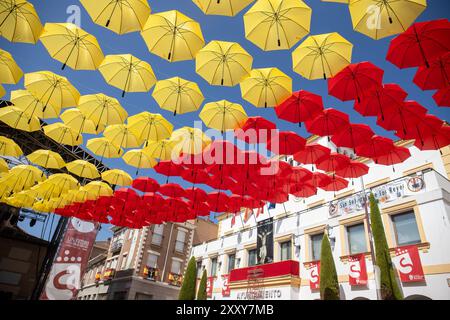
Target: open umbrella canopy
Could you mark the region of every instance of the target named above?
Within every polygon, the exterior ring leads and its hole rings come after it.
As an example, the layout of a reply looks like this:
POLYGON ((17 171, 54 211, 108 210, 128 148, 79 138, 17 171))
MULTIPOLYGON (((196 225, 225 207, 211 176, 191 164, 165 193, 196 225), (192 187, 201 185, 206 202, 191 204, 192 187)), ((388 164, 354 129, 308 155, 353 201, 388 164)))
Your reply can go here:
POLYGON ((323 104, 322 97, 313 93, 303 90, 299 91, 295 92, 288 98, 281 103, 276 106, 275 111, 278 118, 294 123, 300 123, 312 119, 320 113, 324 109, 323 104))
POLYGON ((382 165, 392 165, 396 164, 401 163, 407 159, 411 156, 410 152, 407 148, 395 146, 395 147, 390 150, 390 151, 383 155, 378 156, 374 159, 375 163, 382 165))
POLYGON ((60 108, 47 104, 36 96, 27 90, 15 90, 11 92, 11 101, 17 109, 20 109, 31 117, 35 116, 42 119, 54 118, 58 117, 60 112, 60 108))
POLYGON ((280 70, 277 68, 263 68, 252 70, 249 77, 244 80, 240 83, 241 93, 242 97, 256 107, 273 107, 284 101, 286 99, 292 94, 292 79, 280 70))
POLYGON ((235 130, 235 136, 239 139, 248 143, 255 144, 255 143, 266 142, 271 135, 272 131, 276 129, 276 125, 272 122, 260 116, 256 116, 252 117, 248 117, 241 127, 235 130))
MULTIPOLYGON (((138 169, 145 168, 150 168, 154 167, 157 163, 157 161, 150 155, 145 150, 139 149, 133 149, 128 151, 123 155, 123 159, 125 163, 138 169)), ((136 173, 137 174, 139 170, 137 170, 136 173)))
POLYGON ((290 187, 289 193, 296 197, 307 198, 309 197, 317 194, 317 187, 313 186, 312 184, 306 183, 300 183, 292 185, 290 187))
POLYGON ((131 185, 133 180, 132 179, 130 175, 126 172, 122 170, 118 169, 110 169, 112 170, 108 170, 101 173, 101 178, 112 185, 126 186, 130 186, 131 185))
POLYGON ((385 0, 381 1, 375 0, 349 0, 348 4, 354 30, 366 35, 377 40, 396 34, 403 32, 407 27, 411 25, 414 21, 427 7, 427 0, 385 0))
POLYGON ((15 141, 9 138, 2 136, 0 136, 0 155, 3 156, 9 156, 18 158, 19 157, 23 154, 23 152, 18 144, 15 143, 15 141))
POLYGON ((107 126, 103 133, 106 138, 117 146, 125 148, 136 148, 140 146, 144 141, 139 140, 129 128, 128 125, 122 124, 115 124, 107 126))
POLYGON ((294 159, 295 160, 300 163, 305 164, 314 164, 321 158, 329 156, 331 152, 332 151, 328 148, 319 144, 307 144, 303 149, 293 155, 294 159))
POLYGON ((33 6, 30 2, 23 0, 5 0, 0 2, 0 35, 11 42, 19 42, 35 44, 42 32, 42 24, 33 6))
POLYGON ((224 192, 219 191, 217 192, 212 192, 208 193, 208 198, 207 202, 210 207, 212 212, 226 212, 228 208, 229 198, 224 192))
POLYGON ((433 98, 437 105, 439 106, 446 107, 450 107, 450 86, 447 86, 447 87, 440 89, 433 95, 433 98))
POLYGON ((200 24, 189 17, 176 10, 155 13, 150 15, 141 33, 142 36, 150 52, 158 56, 171 62, 176 61, 190 60, 194 58, 198 52, 204 45, 204 40, 200 24))
POLYGON ((46 136, 58 143, 71 146, 81 145, 83 142, 83 137, 76 132, 70 127, 60 122, 55 123, 43 126, 43 130, 46 136))
POLYGON ((160 185, 157 181, 151 178, 147 177, 139 177, 135 179, 134 178, 132 185, 133 188, 146 193, 149 192, 154 192, 158 191, 160 185))
POLYGON ((199 154, 211 143, 211 139, 201 130, 197 128, 187 127, 183 127, 174 131, 171 136, 171 140, 175 142, 173 149, 176 154, 199 154))
POLYGON ((400 68, 405 68, 425 66, 429 67, 432 60, 450 51, 450 22, 446 19, 440 19, 438 20, 419 22, 415 23, 404 32, 391 40, 390 46, 387 54, 386 59, 395 65, 400 68))
POLYGON ((145 111, 129 117, 127 120, 127 124, 130 131, 133 132, 138 139, 146 142, 146 144, 150 141, 158 141, 169 138, 171 136, 173 129, 173 125, 160 114, 145 111))
POLYGON ((311 20, 312 10, 303 1, 291 0, 258 0, 244 15, 244 20, 245 34, 246 38, 263 50, 267 51, 272 50, 280 50, 289 49, 296 44, 299 40, 309 33, 311 20))
POLYGON ((210 177, 209 173, 205 170, 196 170, 192 169, 190 170, 186 170, 181 173, 181 177, 186 181, 190 182, 194 184, 205 184, 209 183, 210 179, 210 177))
POLYGON ((84 160, 75 160, 66 164, 66 167, 69 172, 74 174, 82 178, 95 179, 100 177, 100 175, 96 167, 96 166, 89 162, 84 160))
POLYGON ((366 164, 356 161, 351 160, 349 163, 342 168, 336 171, 335 173, 340 176, 344 178, 357 178, 363 176, 368 173, 369 169, 369 168, 366 164))
POLYGON ((202 189, 197 187, 195 187, 191 188, 185 189, 185 197, 195 203, 198 202, 204 202, 208 200, 208 196, 206 192, 202 189))
POLYGON ((277 154, 282 155, 292 155, 297 153, 305 147, 306 141, 303 137, 301 137, 294 132, 290 131, 280 131, 277 135, 271 136, 267 143, 267 149, 277 154))
POLYGON ((121 90, 123 98, 126 92, 148 92, 152 86, 156 83, 156 77, 150 64, 145 61, 141 60, 130 54, 122 54, 120 55, 107 55, 101 63, 98 68, 103 77, 107 83, 121 90))
POLYGON ((230 16, 234 16, 255 0, 218 0, 220 1, 214 0, 192 0, 206 15, 217 15, 230 16))
POLYGON ((374 135, 374 133, 371 128, 367 125, 363 124, 350 124, 342 128, 335 134, 332 136, 331 140, 336 146, 341 147, 345 147, 355 149, 356 147, 365 143, 374 135))
POLYGON ((58 153, 48 150, 47 150, 40 149, 35 151, 28 155, 27 154, 27 159, 34 164, 45 168, 58 169, 60 169, 64 167, 66 163, 63 159, 58 153))
POLYGON ((19 67, 10 53, 4 50, 0 49, 0 83, 7 84, 17 84, 22 77, 23 76, 23 72, 20 67, 19 67))
POLYGON ((429 67, 423 66, 419 67, 415 75, 414 79, 414 83, 423 90, 433 90, 442 89, 450 86, 450 51, 437 58, 429 63, 429 67))
POLYGON ((249 76, 252 67, 253 57, 238 43, 234 42, 218 41, 215 40, 210 42, 197 53, 196 60, 196 72, 211 85, 234 86, 241 82, 244 79, 249 76))
POLYGON ((13 193, 18 192, 29 189, 33 186, 40 182, 45 180, 46 177, 44 173, 36 167, 31 165, 18 165, 11 168, 8 173, 0 178, 0 185, 5 186, 4 190, 8 197, 13 193))
POLYGON ((220 101, 212 102, 205 104, 202 110, 199 115, 200 119, 204 122, 207 127, 215 129, 221 131, 222 133, 226 130, 233 130, 240 127, 247 119, 248 117, 243 107, 239 104, 230 102, 226 100, 222 100, 220 101))
POLYGON ((347 188, 349 181, 341 177, 333 175, 330 182, 321 186, 320 188, 325 191, 338 191, 347 188))
POLYGON ((174 115, 179 114, 183 114, 189 112, 193 112, 199 109, 204 99, 204 97, 197 84, 179 77, 174 77, 172 78, 158 81, 155 86, 154 90, 152 94, 153 97, 161 108, 173 112, 174 115))
POLYGON ((334 76, 351 62, 351 60, 353 45, 344 38, 339 33, 333 32, 335 33, 330 33, 310 36, 299 45, 292 53, 293 67, 294 71, 298 73, 305 78, 310 80, 321 79, 321 78, 326 79, 334 76))
POLYGON ((372 158, 376 158, 379 156, 384 155, 391 151, 394 147, 394 144, 392 140, 378 135, 374 135, 367 141, 363 144, 357 146, 355 150, 357 155, 363 157, 372 158))
POLYGON ((101 196, 111 196, 113 195, 113 191, 110 186, 106 183, 101 181, 92 181, 83 186, 84 191, 85 190, 92 195, 96 199, 101 196))
POLYGON ((68 66, 75 70, 96 70, 105 57, 95 37, 82 29, 71 23, 45 23, 44 30, 39 39, 47 50, 51 57, 63 63, 62 69, 68 66))
POLYGON ((310 133, 315 134, 321 136, 329 136, 334 134, 344 127, 347 127, 349 124, 349 116, 346 114, 335 109, 329 108, 324 110, 314 118, 306 122, 305 121, 306 128, 310 133))
POLYGON ((151 10, 147 0, 120 0, 116 1, 106 0, 95 1, 85 0, 80 0, 81 3, 95 23, 99 25, 107 28, 120 35, 132 32, 141 31, 150 14, 151 10))
POLYGON ((66 125, 70 127, 80 135, 83 133, 92 134, 98 134, 99 132, 104 130, 104 126, 99 127, 96 131, 96 124, 91 120, 83 113, 77 108, 71 108, 64 111, 60 116, 60 118, 66 125))
POLYGON ((384 120, 378 117, 377 124, 387 130, 393 130, 400 131, 404 135, 411 134, 414 130, 414 126, 420 122, 426 114, 428 110, 424 107, 415 101, 411 100, 410 101, 406 101, 401 105, 393 105, 386 109, 386 115, 384 120))
POLYGON ((177 155, 175 157, 173 150, 177 142, 170 139, 164 139, 166 140, 162 140, 155 142, 151 142, 143 149, 150 157, 155 158, 162 160, 169 160, 174 159, 177 155))
POLYGON ((110 140, 106 138, 92 138, 87 141, 86 147, 95 154, 102 157, 101 158, 101 159, 106 158, 117 158, 123 155, 123 150, 120 148, 121 147, 110 140))
POLYGON ((328 93, 342 101, 356 100, 359 102, 365 91, 382 86, 384 70, 372 64, 371 62, 366 61, 348 65, 332 78, 328 80, 328 93))
POLYGON ((35 116, 30 116, 22 110, 15 107, 5 107, 0 109, 0 120, 12 128, 24 131, 31 132, 37 131, 41 129, 40 120, 35 116))
POLYGON ((317 162, 317 168, 326 172, 334 172, 341 169, 345 167, 349 164, 350 160, 348 156, 341 154, 336 153, 332 153, 329 155, 319 159, 317 162))
POLYGON ((9 167, 7 162, 2 158, 0 158, 0 174, 3 173, 7 173, 9 171, 9 167))
POLYGON ((69 82, 67 78, 61 76, 49 71, 36 71, 38 72, 26 73, 24 79, 24 85, 26 89, 44 103, 44 109, 49 105, 56 109, 76 106, 80 97, 80 94, 76 88, 69 82))
POLYGON ((160 185, 158 192, 165 196, 175 198, 184 197, 185 195, 185 191, 180 185, 173 183, 170 183, 166 184, 160 185))
MULTIPOLYGON (((445 147, 450 144, 450 126, 442 126, 437 129, 432 129, 424 132, 424 134, 420 139, 416 139, 415 144, 416 147, 421 150, 438 150, 445 147)), ((441 153, 442 155, 442 150, 441 153)))

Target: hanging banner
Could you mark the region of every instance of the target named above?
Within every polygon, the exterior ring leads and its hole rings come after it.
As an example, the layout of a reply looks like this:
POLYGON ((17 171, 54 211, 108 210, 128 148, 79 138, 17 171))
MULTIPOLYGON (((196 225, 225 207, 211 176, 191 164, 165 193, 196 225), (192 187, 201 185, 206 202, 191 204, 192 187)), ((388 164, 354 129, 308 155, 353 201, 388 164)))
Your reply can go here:
POLYGON ((349 284, 352 286, 362 286, 367 285, 368 279, 366 264, 365 254, 359 254, 350 256, 348 260, 349 264, 349 284))
POLYGON ((83 275, 89 259, 90 254, 98 232, 98 223, 83 221, 77 218, 72 217, 69 221, 68 226, 54 261, 45 286, 40 298, 40 300, 72 300, 76 299, 77 293, 81 285, 81 276, 83 275))
POLYGON ((309 273, 310 281, 310 288, 311 290, 315 290, 319 289, 320 285, 320 261, 316 261, 309 263, 309 267, 307 269, 309 273))
POLYGON ((222 296, 225 297, 229 297, 230 295, 229 278, 229 274, 225 274, 227 275, 222 275, 222 296))
POLYGON ((273 218, 269 218, 258 222, 257 227, 257 263, 260 264, 273 263, 273 218))
POLYGON ((208 277, 207 280, 207 286, 206 290, 207 294, 207 297, 210 298, 212 297, 213 291, 214 277, 208 277))
POLYGON ((419 253, 417 246, 413 245, 399 247, 395 249, 395 256, 392 260, 400 274, 400 278, 402 282, 421 282, 425 280, 422 266, 419 253))

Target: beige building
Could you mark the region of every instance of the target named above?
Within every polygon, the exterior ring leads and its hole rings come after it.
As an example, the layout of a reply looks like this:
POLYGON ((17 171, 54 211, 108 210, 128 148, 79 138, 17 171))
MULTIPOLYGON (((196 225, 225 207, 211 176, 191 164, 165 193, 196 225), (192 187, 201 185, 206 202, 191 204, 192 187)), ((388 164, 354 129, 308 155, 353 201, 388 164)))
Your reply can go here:
POLYGON ((96 243, 87 268, 82 281, 82 287, 78 294, 78 299, 87 300, 138 300, 161 299, 177 299, 183 275, 192 246, 208 241, 216 237, 217 233, 217 225, 209 221, 200 219, 196 221, 191 220, 185 223, 166 223, 159 225, 153 225, 139 229, 132 229, 112 227, 114 234, 108 245, 96 243))

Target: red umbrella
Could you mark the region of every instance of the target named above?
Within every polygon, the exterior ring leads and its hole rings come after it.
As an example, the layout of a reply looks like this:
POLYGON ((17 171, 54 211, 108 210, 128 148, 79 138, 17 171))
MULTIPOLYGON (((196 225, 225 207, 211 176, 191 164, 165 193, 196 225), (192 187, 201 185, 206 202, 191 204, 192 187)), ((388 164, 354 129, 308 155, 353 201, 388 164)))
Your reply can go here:
POLYGON ((156 192, 159 188, 159 183, 155 180, 151 178, 147 177, 139 177, 133 180, 132 186, 133 188, 143 192, 156 192))
POLYGON ((331 139, 334 144, 339 147, 346 147, 354 149, 358 146, 363 144, 369 140, 374 134, 372 130, 368 125, 362 124, 350 124, 339 131, 334 135, 333 135, 331 139))
POLYGON ((450 107, 450 86, 446 86, 448 87, 440 89, 433 95, 434 102, 435 101, 438 106, 446 107, 450 107))
POLYGON ((349 124, 349 119, 348 115, 335 109, 329 108, 324 110, 313 119, 309 121, 305 122, 306 128, 311 134, 315 134, 321 136, 330 136, 349 124))
POLYGON ((193 170, 202 170, 207 168, 209 164, 206 163, 202 152, 197 154, 184 154, 180 155, 180 157, 174 161, 175 163, 180 165, 184 168, 190 169, 193 170))
MULTIPOLYGON (((336 170, 336 175, 340 176, 344 178, 357 178, 362 176, 368 173, 369 169, 369 168, 366 164, 356 161, 350 161, 348 165, 339 170, 336 170)), ((352 184, 354 184, 353 180, 352 179, 352 184)))
POLYGON ((203 189, 199 188, 188 188, 190 189, 185 189, 185 197, 190 200, 194 202, 204 202, 208 200, 207 194, 203 189))
POLYGON ((401 163, 411 156, 410 152, 407 148, 395 146, 393 149, 386 154, 375 158, 375 162, 378 164, 385 165, 392 165, 392 168, 395 173, 394 163, 395 164, 401 163))
POLYGON ((338 191, 347 188, 348 184, 348 181, 345 179, 341 177, 337 176, 330 177, 331 181, 327 184, 320 187, 322 190, 329 191, 338 191))
POLYGON ((223 164, 233 164, 237 163, 237 161, 240 151, 235 144, 229 141, 225 140, 214 140, 208 147, 204 149, 203 154, 203 158, 204 162, 208 165, 212 165, 214 164, 218 165, 223 164))
POLYGON ((293 170, 292 175, 291 173, 290 178, 291 182, 296 183, 304 183, 310 181, 312 178, 312 172, 304 168, 298 167, 294 167, 293 170))
POLYGON ((394 148, 394 145, 392 140, 375 134, 372 138, 365 143, 361 145, 356 148, 356 153, 358 156, 370 158, 375 158, 382 155, 387 154, 390 150, 394 148))
POLYGON ((432 90, 441 89, 450 86, 450 52, 443 55, 432 61, 429 68, 423 66, 418 69, 414 78, 414 83, 423 90, 432 90))
POLYGON ((382 86, 382 82, 384 71, 370 62, 367 61, 348 65, 333 77, 328 80, 328 93, 333 96, 343 101, 355 100, 360 101, 362 96, 365 91, 382 86))
POLYGON ((179 185, 174 183, 167 183, 169 184, 165 184, 161 185, 158 191, 160 193, 164 195, 172 198, 185 197, 185 192, 183 188, 179 185))
POLYGON ((401 106, 406 98, 408 94, 399 85, 395 84, 385 84, 381 87, 377 87, 370 90, 365 91, 362 97, 360 102, 355 102, 354 109, 362 115, 365 116, 377 116, 381 115, 381 118, 384 119, 385 110, 391 107, 396 106, 401 106))
POLYGON ((331 177, 326 174, 319 172, 315 172, 312 177, 311 182, 312 185, 317 188, 317 187, 321 188, 321 187, 330 183, 331 179, 331 177))
POLYGON ((341 169, 346 166, 347 166, 350 161, 350 159, 346 156, 342 154, 336 153, 332 153, 328 156, 326 156, 318 160, 317 165, 316 163, 317 168, 326 172, 334 172, 337 170, 341 169))
POLYGON ((409 27, 406 31, 391 40, 386 59, 400 68, 416 67, 423 66, 429 67, 432 60, 450 51, 450 22, 446 19, 440 19, 431 21, 418 22, 409 27))
POLYGON ((188 207, 191 208, 192 211, 195 212, 196 216, 209 216, 211 211, 211 207, 207 203, 198 201, 189 201, 188 203, 188 207))
POLYGON ((150 192, 146 192, 142 197, 142 203, 146 206, 147 206, 149 210, 155 211, 165 205, 165 199, 160 195, 156 193, 150 192))
POLYGON ((278 118, 294 123, 299 123, 300 127, 302 122, 307 121, 312 119, 316 116, 324 109, 323 104, 322 97, 313 93, 303 90, 299 91, 295 92, 288 98, 283 102, 277 106, 276 105, 275 111, 278 118))
POLYGON ((259 116, 249 117, 243 125, 242 127, 235 130, 235 136, 239 139, 248 143, 254 144, 257 143, 266 142, 270 135, 270 131, 276 129, 276 125, 268 120, 264 118, 259 116))
POLYGON ((276 135, 271 137, 271 138, 267 143, 267 149, 277 154, 282 155, 292 155, 300 151, 304 148, 307 140, 301 137, 294 132, 290 131, 281 131, 276 135))
POLYGON ((174 176, 179 176, 183 170, 183 166, 179 164, 173 162, 169 160, 170 161, 161 161, 156 165, 153 168, 156 172, 164 175, 167 176, 166 183, 168 182, 169 177, 174 176))
POLYGON ((297 197, 299 197, 306 198, 317 194, 317 188, 312 185, 313 184, 305 183, 297 183, 290 186, 290 191, 289 193, 297 197))
POLYGON ((216 212, 226 212, 228 208, 229 197, 224 193, 219 191, 220 192, 212 192, 208 193, 208 199, 207 203, 208 203, 211 209, 211 211, 216 212))
MULTIPOLYGON (((293 155, 294 159, 298 162, 304 164, 313 164, 317 162, 322 157, 330 155, 331 151, 330 149, 326 147, 319 144, 307 144, 304 149, 293 155)), ((312 167, 312 170, 314 170, 314 167, 312 167)))
POLYGON ((409 130, 410 133, 414 127, 426 114, 428 110, 415 101, 405 101, 401 107, 397 106, 387 109, 386 116, 384 120, 380 119, 377 120, 377 124, 383 128, 387 130, 394 130, 398 131, 402 130, 403 134, 407 135, 409 130))
POLYGON ((130 188, 120 188, 114 191, 114 198, 121 199, 127 202, 129 201, 131 202, 135 202, 139 200, 140 198, 136 191, 130 188))
POLYGON ((443 126, 438 130, 433 130, 431 131, 423 137, 423 142, 416 138, 415 146, 421 150, 440 150, 442 155, 442 151, 440 149, 450 144, 450 126, 443 126))
POLYGON ((194 184, 205 184, 209 181, 210 177, 206 170, 186 170, 181 173, 181 177, 185 180, 190 182, 194 184))

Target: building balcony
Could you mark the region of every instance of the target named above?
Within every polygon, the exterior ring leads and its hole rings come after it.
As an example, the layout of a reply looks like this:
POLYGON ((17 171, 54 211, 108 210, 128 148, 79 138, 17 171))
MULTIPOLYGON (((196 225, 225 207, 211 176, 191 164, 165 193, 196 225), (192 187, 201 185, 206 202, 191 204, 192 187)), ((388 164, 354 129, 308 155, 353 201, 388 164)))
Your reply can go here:
POLYGON ((170 272, 168 275, 168 282, 169 284, 174 286, 181 287, 182 282, 183 278, 181 274, 178 274, 170 272))
POLYGON ((114 278, 116 270, 112 268, 109 268, 108 270, 107 268, 103 274, 103 281, 106 282, 110 281, 114 278))
POLYGON ((121 250, 123 245, 123 241, 116 241, 111 244, 111 252, 114 253, 115 253, 121 250))
POLYGON ((249 282, 262 281, 264 282, 271 281, 275 278, 279 281, 283 279, 290 283, 293 279, 297 279, 299 282, 299 262, 292 260, 283 261, 271 263, 236 269, 232 270, 229 277, 230 286, 237 285, 240 283, 245 285, 249 282))
POLYGON ((143 272, 143 278, 146 279, 154 281, 157 281, 159 276, 159 269, 157 268, 146 266, 145 265, 143 272))

